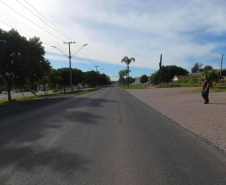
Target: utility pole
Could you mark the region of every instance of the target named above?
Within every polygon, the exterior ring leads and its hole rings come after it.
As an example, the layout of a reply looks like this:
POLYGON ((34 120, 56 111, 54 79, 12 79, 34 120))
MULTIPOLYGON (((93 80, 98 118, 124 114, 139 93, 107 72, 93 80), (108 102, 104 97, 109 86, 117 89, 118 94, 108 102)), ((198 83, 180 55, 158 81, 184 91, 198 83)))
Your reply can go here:
POLYGON ((76 43, 74 42, 64 42, 64 44, 68 44, 69 46, 69 54, 68 59, 69 57, 69 62, 70 76, 70 82, 71 94, 73 92, 72 81, 72 77, 71 64, 71 54, 70 45, 76 43))
POLYGON ((71 54, 70 45, 74 43, 77 43, 75 42, 64 42, 64 44, 68 44, 69 46, 69 55, 68 57, 65 53, 55 46, 50 46, 56 48, 58 50, 62 53, 67 57, 69 58, 69 62, 70 74, 70 82, 71 94, 73 92, 72 83, 72 78, 71 63, 71 58, 79 51, 84 47, 88 45, 89 44, 85 44, 78 49, 71 57, 71 54))
POLYGON ((96 67, 96 89, 97 87, 97 68, 101 66, 93 66, 96 67))
POLYGON ((222 71, 223 59, 224 54, 222 54, 221 65, 220 75, 222 76, 222 71))

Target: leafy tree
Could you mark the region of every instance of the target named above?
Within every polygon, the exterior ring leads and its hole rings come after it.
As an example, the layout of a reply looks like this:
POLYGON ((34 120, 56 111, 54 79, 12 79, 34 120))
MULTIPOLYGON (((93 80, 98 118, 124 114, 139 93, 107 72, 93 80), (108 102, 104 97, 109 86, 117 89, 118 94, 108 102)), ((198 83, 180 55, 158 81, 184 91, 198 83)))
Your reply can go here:
POLYGON ((118 72, 119 74, 119 81, 124 87, 125 85, 125 81, 124 77, 126 74, 125 75, 125 70, 122 70, 118 72))
POLYGON ((100 74, 99 79, 99 83, 102 87, 106 85, 109 85, 110 83, 110 77, 105 74, 100 74))
POLYGON ((51 89, 53 89, 58 90, 56 89, 61 88, 61 86, 63 79, 60 75, 60 72, 57 70, 53 68, 51 68, 51 70, 48 76, 49 81, 49 85, 51 89))
POLYGON ((97 83, 99 77, 99 73, 96 73, 98 72, 91 70, 93 71, 89 71, 85 72, 85 76, 84 83, 85 83, 89 86, 92 87, 96 87, 96 83, 97 83), (97 78, 97 82, 96 80, 97 78))
POLYGON ((202 72, 202 76, 207 75, 208 75, 209 80, 212 82, 217 82, 222 78, 220 74, 217 70, 206 70, 202 72))
POLYGON ((170 82, 171 79, 176 75, 184 75, 188 74, 188 71, 187 70, 182 68, 175 65, 170 65, 172 66, 162 66, 161 69, 154 73, 150 76, 150 80, 151 84, 155 84, 154 85, 165 82, 170 82))
POLYGON ((11 96, 10 92, 14 86, 19 86, 24 88, 26 85, 29 89, 41 78, 47 74, 50 67, 49 63, 44 57, 45 52, 39 39, 35 37, 28 40, 24 37, 20 36, 18 32, 13 29, 8 32, 0 29, 0 77, 1 81, 5 84, 8 92, 8 100, 11 101, 11 96))
POLYGON ((46 84, 48 84, 48 76, 50 72, 51 69, 49 61, 44 58, 45 53, 44 48, 42 45, 42 43, 39 38, 35 37, 30 39, 29 40, 29 51, 27 55, 29 58, 30 64, 30 68, 27 74, 26 79, 26 83, 24 83, 24 86, 28 88, 35 96, 37 94, 35 94, 38 90, 38 85, 41 84, 45 87, 46 84))
POLYGON ((204 67, 203 71, 213 70, 213 67, 210 65, 208 65, 204 67))
MULTIPOLYGON (((129 79, 129 74, 130 70, 129 72, 129 66, 132 61, 135 62, 135 58, 128 58, 126 55, 121 61, 121 63, 125 63, 127 66, 127 68, 128 72, 127 70, 128 74, 127 79, 129 79)), ((129 88, 129 80, 127 80, 128 86, 129 88)))
POLYGON ((58 71, 60 76, 62 80, 61 79, 60 84, 63 88, 65 93, 66 91, 66 87, 70 85, 70 74, 69 76, 70 72, 69 68, 61 68, 56 70, 58 71))
POLYGON ((140 81, 141 83, 145 83, 149 81, 148 80, 147 74, 146 76, 145 74, 141 76, 140 81))
POLYGON ((191 70, 192 74, 193 73, 201 72, 203 70, 200 68, 204 65, 200 63, 195 63, 191 70))
POLYGON ((130 84, 134 83, 135 82, 135 78, 129 77, 128 80, 130 84))
POLYGON ((163 70, 158 70, 158 71, 152 74, 150 78, 151 84, 155 84, 154 85, 164 82, 167 82, 167 74, 165 74, 163 70))

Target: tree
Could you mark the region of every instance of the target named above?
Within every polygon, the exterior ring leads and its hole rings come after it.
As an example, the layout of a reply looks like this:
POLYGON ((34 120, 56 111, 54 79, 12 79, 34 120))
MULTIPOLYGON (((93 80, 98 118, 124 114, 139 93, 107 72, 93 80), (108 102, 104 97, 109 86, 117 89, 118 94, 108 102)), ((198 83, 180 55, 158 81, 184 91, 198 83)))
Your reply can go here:
POLYGON ((163 68, 162 67, 162 53, 160 56, 159 69, 163 68))
POLYGON ((202 76, 207 75, 208 75, 209 80, 212 82, 218 82, 221 78, 221 77, 220 73, 216 70, 206 70, 202 72, 202 76))
POLYGON ((99 73, 95 71, 91 70, 93 71, 89 71, 85 72, 84 84, 85 82, 88 86, 92 87, 96 87, 96 77, 98 81, 99 75, 99 73))
POLYGON ((125 70, 122 70, 118 72, 119 74, 119 81, 124 87, 125 85, 125 81, 124 77, 126 74, 125 75, 125 70))
POLYGON ((176 75, 184 75, 188 74, 188 71, 187 70, 182 68, 175 65, 171 65, 169 66, 162 66, 158 71, 154 73, 150 76, 150 80, 151 84, 155 84, 154 85, 165 82, 170 82, 172 78, 176 75))
POLYGON ((76 85, 78 86, 78 90, 79 88, 79 83, 82 83, 83 77, 83 72, 81 70, 74 68, 72 70, 72 81, 73 85, 77 86, 76 85))
POLYGON ((38 86, 39 84, 43 84, 45 90, 45 85, 49 83, 48 78, 51 68, 50 66, 50 62, 44 58, 45 52, 44 48, 42 45, 42 43, 39 38, 35 37, 30 39, 29 38, 28 53, 27 55, 29 59, 29 69, 26 76, 26 82, 22 87, 24 86, 28 88, 35 96, 37 94, 35 94, 38 90, 38 86))
POLYGON ((56 70, 59 72, 60 76, 62 79, 60 82, 60 84, 63 88, 65 93, 66 91, 66 87, 70 85, 70 74, 69 76, 70 72, 70 69, 68 68, 61 68, 56 70))
MULTIPOLYGON (((135 62, 135 58, 131 58, 129 59, 126 55, 121 61, 121 63, 125 63, 127 65, 128 75, 127 79, 129 79, 129 74, 130 70, 129 72, 129 66, 132 61, 135 62)), ((128 84, 128 88, 129 86, 129 80, 127 80, 128 84)))
POLYGON ((11 96, 10 92, 14 86, 19 86, 24 88, 26 86, 32 86, 35 82, 41 78, 46 75, 46 74, 50 68, 49 62, 44 58, 45 51, 43 46, 39 39, 35 37, 28 40, 24 37, 20 36, 18 32, 13 29, 7 32, 1 29, 0 30, 0 79, 6 86, 8 94, 8 100, 11 101, 11 96))
POLYGON ((141 76, 140 81, 142 83, 147 83, 148 81, 148 79, 147 74, 146 76, 145 74, 141 76))
POLYGON ((129 77, 128 80, 130 84, 134 83, 135 82, 135 78, 129 77))
POLYGON ((204 67, 203 71, 213 70, 213 67, 210 65, 208 65, 204 67))
POLYGON ((191 70, 192 74, 193 73, 201 72, 202 69, 200 68, 204 65, 200 63, 195 63, 191 70))
POLYGON ((102 87, 106 85, 109 85, 110 83, 110 77, 105 74, 100 74, 99 79, 99 83, 102 87))
POLYGON ((57 90, 59 88, 61 88, 61 86, 63 79, 60 75, 60 72, 58 70, 51 68, 50 75, 49 73, 48 79, 49 77, 49 82, 50 88, 57 90))

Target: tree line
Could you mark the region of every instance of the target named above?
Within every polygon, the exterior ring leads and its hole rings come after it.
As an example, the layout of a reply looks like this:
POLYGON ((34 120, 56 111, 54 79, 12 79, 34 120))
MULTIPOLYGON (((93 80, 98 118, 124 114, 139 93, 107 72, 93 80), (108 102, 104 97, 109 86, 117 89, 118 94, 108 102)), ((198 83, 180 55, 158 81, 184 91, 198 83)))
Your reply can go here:
MULTIPOLYGON (((62 88, 66 91, 66 87, 70 84, 69 68, 53 69, 51 66, 49 61, 44 57, 45 51, 39 38, 35 37, 28 39, 20 35, 17 31, 13 29, 9 31, 5 31, 0 28, 0 90, 7 90, 8 100, 11 101, 11 95, 10 91, 14 88, 18 89, 22 92, 28 90, 34 94, 38 91, 38 86, 42 84, 45 87, 57 89, 62 88)), ((102 86, 110 83, 110 79, 107 75, 98 73, 94 71, 82 72, 81 70, 74 68, 72 71, 72 77, 73 85, 77 86, 78 83, 85 84, 91 87, 95 87, 97 84, 102 86)))

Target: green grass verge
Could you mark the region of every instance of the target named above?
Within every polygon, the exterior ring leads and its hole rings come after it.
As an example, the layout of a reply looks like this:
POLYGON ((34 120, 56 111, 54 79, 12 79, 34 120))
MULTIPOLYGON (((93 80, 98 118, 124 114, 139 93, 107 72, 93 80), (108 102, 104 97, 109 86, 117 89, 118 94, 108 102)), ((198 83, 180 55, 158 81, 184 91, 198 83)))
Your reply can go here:
MULTIPOLYGON (((210 90, 211 94, 213 91, 213 93, 218 92, 226 92, 226 87, 211 87, 210 90)), ((201 93, 203 89, 202 88, 198 88, 192 91, 190 92, 194 92, 201 93)))
MULTIPOLYGON (((41 97, 46 98, 50 98, 54 96, 61 95, 68 95, 72 93, 70 92, 65 92, 65 93, 63 92, 59 93, 61 92, 57 92, 55 93, 50 93, 47 95, 36 95, 38 96, 31 95, 33 96, 28 96, 22 97, 12 98, 12 100, 13 101, 9 102, 8 99, 2 99, 0 100, 0 104, 6 103, 10 103, 15 102, 24 101, 37 98, 41 97)), ((90 92, 97 90, 98 89, 94 88, 92 89, 82 89, 73 91, 72 95, 73 94, 82 94, 90 92)))
POLYGON ((127 87, 123 87, 125 86, 120 85, 121 88, 126 89, 146 89, 146 87, 142 84, 131 84, 130 83, 129 88, 127 87))

